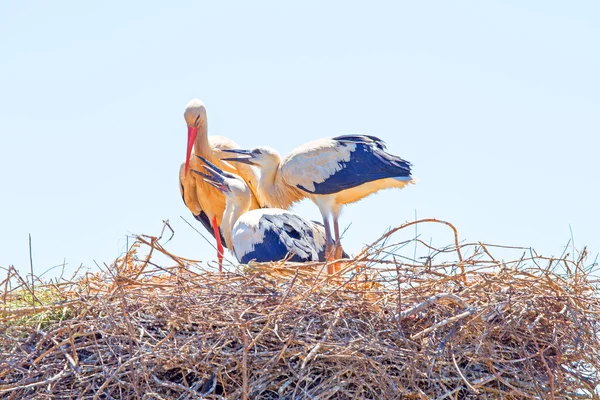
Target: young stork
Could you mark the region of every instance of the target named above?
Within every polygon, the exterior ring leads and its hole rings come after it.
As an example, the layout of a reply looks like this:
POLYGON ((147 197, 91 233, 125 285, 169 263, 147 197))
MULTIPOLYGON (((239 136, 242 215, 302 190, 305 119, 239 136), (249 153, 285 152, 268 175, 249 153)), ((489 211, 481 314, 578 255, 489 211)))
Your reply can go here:
MULTIPOLYGON (((184 202, 194 216, 216 238, 219 271, 222 271, 223 253, 223 235, 219 228, 225 209, 225 196, 212 185, 199 178, 194 174, 189 174, 188 170, 199 162, 192 155, 202 156, 227 171, 234 172, 240 176, 253 187, 257 186, 258 176, 252 167, 246 165, 242 166, 238 164, 234 166, 220 160, 228 154, 221 152, 225 150, 241 148, 236 143, 229 139, 221 136, 208 136, 206 107, 203 102, 197 99, 192 99, 187 105, 184 112, 184 116, 188 129, 187 149, 185 162, 180 167, 179 175, 180 191, 184 202)), ((249 209, 261 208, 257 196, 251 191, 249 209)))
POLYGON ((285 259, 296 262, 325 261, 325 249, 326 245, 325 232, 323 225, 312 221, 308 221, 293 213, 282 209, 272 208, 250 209, 252 193, 245 181, 238 176, 224 171, 202 157, 198 156, 204 163, 205 174, 193 168, 192 171, 196 174, 226 195, 226 207, 221 225, 221 229, 228 248, 232 250, 240 263, 246 264, 250 261, 265 262, 277 261, 285 259))
POLYGON ((223 158, 222 160, 258 166, 261 171, 257 192, 262 203, 271 207, 287 208, 293 203, 305 198, 310 198, 319 207, 325 227, 327 244, 327 255, 331 252, 334 243, 332 237, 329 220, 332 216, 336 248, 334 258, 341 258, 341 250, 338 219, 343 205, 358 201, 382 189, 391 188, 402 188, 417 181, 411 175, 411 163, 386 151, 385 143, 377 137, 357 134, 317 140, 305 144, 292 151, 283 161, 276 151, 266 146, 250 150, 228 149, 223 152, 237 154, 236 157, 223 158))

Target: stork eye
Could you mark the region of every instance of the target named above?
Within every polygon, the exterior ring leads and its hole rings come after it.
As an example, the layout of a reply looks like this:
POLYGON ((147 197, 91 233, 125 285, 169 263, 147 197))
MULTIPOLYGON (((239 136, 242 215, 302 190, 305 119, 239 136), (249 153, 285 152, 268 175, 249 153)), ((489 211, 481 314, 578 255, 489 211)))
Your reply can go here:
POLYGON ((196 125, 197 125, 200 117, 200 115, 198 115, 194 123, 196 125))
POLYGON ((261 150, 259 149, 254 149, 252 152, 253 154, 257 154, 258 155, 262 154, 261 150))

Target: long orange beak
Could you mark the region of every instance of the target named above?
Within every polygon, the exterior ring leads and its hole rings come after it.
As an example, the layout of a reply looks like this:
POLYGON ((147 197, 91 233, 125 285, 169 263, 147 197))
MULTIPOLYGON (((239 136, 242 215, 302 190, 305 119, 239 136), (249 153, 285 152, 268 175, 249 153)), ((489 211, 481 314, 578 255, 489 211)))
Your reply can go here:
POLYGON ((192 150, 197 134, 198 127, 189 127, 188 125, 188 135, 187 148, 186 157, 185 170, 185 174, 186 176, 189 169, 189 164, 192 150))

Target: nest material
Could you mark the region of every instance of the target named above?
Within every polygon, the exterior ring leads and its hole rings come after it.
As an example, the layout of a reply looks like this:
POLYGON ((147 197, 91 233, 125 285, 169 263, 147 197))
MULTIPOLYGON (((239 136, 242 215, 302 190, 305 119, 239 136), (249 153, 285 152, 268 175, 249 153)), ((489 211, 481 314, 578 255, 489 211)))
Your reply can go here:
POLYGON ((485 244, 457 244, 445 249, 431 249, 424 263, 390 256, 391 245, 387 241, 395 229, 350 261, 332 278, 313 266, 284 263, 251 265, 236 273, 219 274, 198 269, 200 264, 171 255, 161 244, 161 238, 142 236, 127 254, 103 272, 64 282, 30 284, 11 267, 0 288, 0 398, 17 399, 31 398, 252 399, 548 399, 598 398, 594 391, 600 381, 599 288, 584 260, 585 256, 551 259, 531 254, 510 262, 496 262, 485 244), (170 258, 172 267, 154 262, 158 252, 170 258), (436 263, 436 259, 450 256, 458 260, 436 263))

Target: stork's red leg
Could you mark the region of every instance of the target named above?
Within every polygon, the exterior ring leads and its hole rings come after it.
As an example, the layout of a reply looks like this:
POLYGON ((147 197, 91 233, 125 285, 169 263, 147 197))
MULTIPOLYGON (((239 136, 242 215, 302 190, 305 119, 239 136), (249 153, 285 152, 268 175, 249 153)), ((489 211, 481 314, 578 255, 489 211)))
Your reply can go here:
POLYGON ((219 228, 216 217, 214 217, 212 221, 213 230, 217 243, 217 254, 218 258, 219 272, 222 272, 222 268, 223 260, 224 249, 221 240, 221 236, 219 228))
MULTIPOLYGON (((333 257, 333 250, 334 250, 329 221, 329 217, 324 214, 323 216, 324 226, 326 237, 326 243, 325 252, 326 262, 330 262, 333 257)), ((331 274, 334 272, 332 264, 327 264, 327 274, 331 274)))
MULTIPOLYGON (((337 218, 338 217, 334 214, 333 220, 334 230, 335 239, 333 247, 333 259, 338 260, 342 258, 342 252, 340 240, 339 228, 337 218)), ((333 268, 335 272, 340 271, 341 267, 339 262, 335 262, 333 268)))

